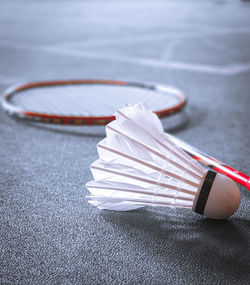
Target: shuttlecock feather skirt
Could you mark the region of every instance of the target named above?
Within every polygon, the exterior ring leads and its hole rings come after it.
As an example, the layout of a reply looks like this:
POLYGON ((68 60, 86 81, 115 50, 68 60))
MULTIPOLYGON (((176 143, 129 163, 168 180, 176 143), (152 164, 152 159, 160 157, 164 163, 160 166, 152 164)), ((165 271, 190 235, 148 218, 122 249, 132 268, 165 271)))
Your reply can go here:
POLYGON ((147 110, 143 105, 138 105, 134 108, 128 107, 118 111, 116 115, 116 120, 107 125, 106 130, 107 137, 98 144, 98 149, 99 159, 91 165, 91 170, 95 180, 91 181, 86 185, 91 194, 90 197, 90 203, 101 209, 124 210, 130 210, 149 205, 154 206, 162 206, 187 208, 192 209, 195 198, 200 185, 206 174, 205 169, 179 148, 164 134, 163 130, 158 118, 152 112, 147 110), (152 128, 147 126, 149 124, 155 126, 152 128), (132 115, 132 119, 128 117, 132 115))

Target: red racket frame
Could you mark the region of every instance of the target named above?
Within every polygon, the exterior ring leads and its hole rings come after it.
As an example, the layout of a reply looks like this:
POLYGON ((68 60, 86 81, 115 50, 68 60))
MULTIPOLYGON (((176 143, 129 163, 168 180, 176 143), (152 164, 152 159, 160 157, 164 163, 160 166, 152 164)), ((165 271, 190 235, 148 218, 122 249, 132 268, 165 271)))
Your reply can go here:
MULTIPOLYGON (((21 110, 16 107, 9 102, 10 98, 15 94, 21 91, 34 88, 54 86, 74 85, 85 84, 98 84, 122 86, 137 87, 153 90, 157 90, 159 87, 168 88, 167 86, 156 84, 149 84, 138 82, 119 81, 113 80, 105 80, 85 79, 83 80, 66 80, 48 81, 28 83, 15 86, 5 91, 3 95, 3 108, 10 114, 19 118, 43 123, 57 124, 68 125, 105 125, 115 119, 115 116, 80 116, 58 115, 50 114, 21 110)), ((155 112, 160 118, 165 117, 171 115, 180 111, 185 106, 186 102, 185 96, 178 90, 171 87, 171 89, 179 99, 178 104, 169 108, 166 108, 155 112)))

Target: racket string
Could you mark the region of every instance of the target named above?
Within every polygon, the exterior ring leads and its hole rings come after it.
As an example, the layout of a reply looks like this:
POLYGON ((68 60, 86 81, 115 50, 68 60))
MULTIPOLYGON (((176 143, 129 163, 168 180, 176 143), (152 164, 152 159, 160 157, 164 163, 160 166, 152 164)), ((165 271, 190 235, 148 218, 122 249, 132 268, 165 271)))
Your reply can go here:
POLYGON ((41 113, 70 115, 75 116, 108 116, 113 115, 114 111, 119 108, 128 103, 133 104, 140 102, 143 102, 153 110, 162 109, 162 107, 170 107, 178 102, 178 98, 171 96, 157 92, 154 90, 148 90, 144 88, 138 88, 132 87, 100 85, 90 84, 92 85, 80 85, 40 87, 25 90, 18 93, 11 97, 11 102, 17 106, 21 106, 24 110, 41 113))

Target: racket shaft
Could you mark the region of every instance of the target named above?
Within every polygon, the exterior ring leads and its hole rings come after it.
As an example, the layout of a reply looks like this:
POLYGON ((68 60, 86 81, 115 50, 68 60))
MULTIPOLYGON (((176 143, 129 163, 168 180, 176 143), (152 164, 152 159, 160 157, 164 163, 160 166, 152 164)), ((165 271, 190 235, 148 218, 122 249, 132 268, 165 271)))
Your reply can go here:
POLYGON ((206 154, 189 145, 178 139, 170 135, 166 135, 185 151, 195 159, 201 163, 209 167, 222 174, 227 176, 236 182, 245 187, 250 191, 250 176, 247 175, 225 164, 206 154))

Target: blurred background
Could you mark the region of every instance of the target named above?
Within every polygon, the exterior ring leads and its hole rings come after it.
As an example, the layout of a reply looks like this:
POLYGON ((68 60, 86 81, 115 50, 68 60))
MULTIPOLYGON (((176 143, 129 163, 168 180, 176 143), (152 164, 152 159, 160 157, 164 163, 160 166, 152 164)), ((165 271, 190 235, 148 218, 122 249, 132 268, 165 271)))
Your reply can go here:
MULTIPOLYGON (((242 188, 242 203, 237 213, 228 221, 211 221, 186 210, 162 209, 143 209, 128 213, 101 212, 87 203, 85 183, 92 178, 88 165, 97 158, 96 144, 104 135, 104 128, 95 129, 87 127, 63 128, 36 126, 11 119, 1 109, 0 114, 0 224, 0 284, 250 284, 249 225, 249 192, 242 188)), ((172 85, 182 89, 189 100, 184 112, 185 124, 172 129, 172 133, 192 145, 250 175, 250 127, 249 96, 250 82, 250 1, 227 0, 123 1, 58 1, 14 1, 0 0, 0 92, 11 85, 24 81, 92 78, 149 81, 172 85)))

